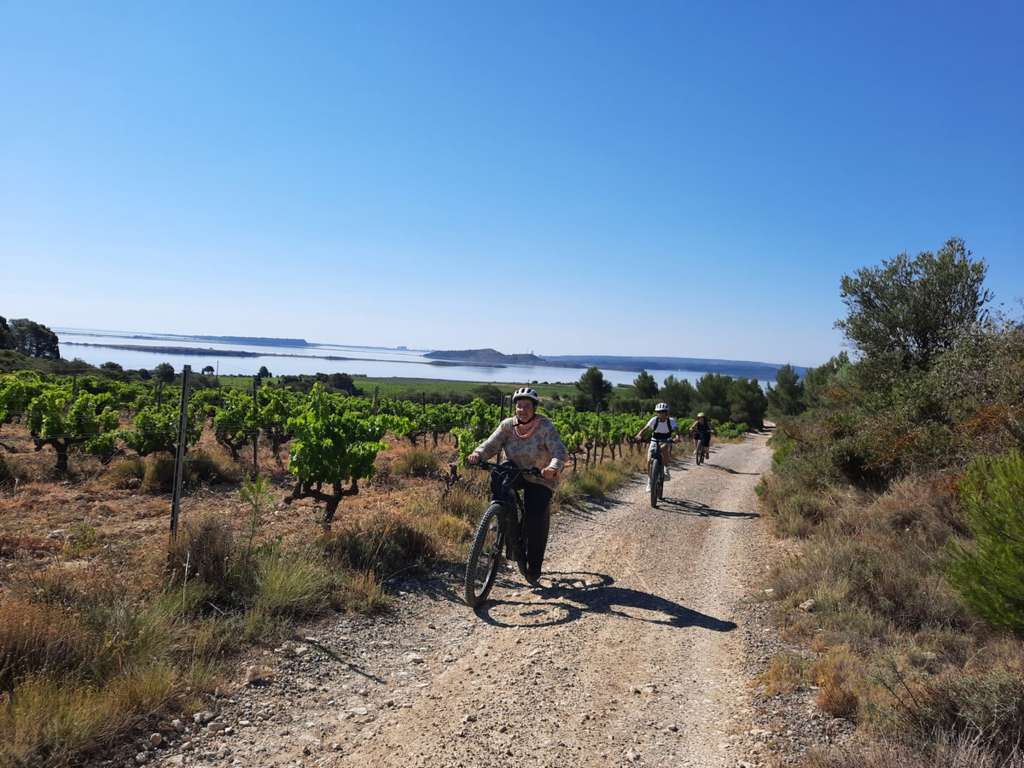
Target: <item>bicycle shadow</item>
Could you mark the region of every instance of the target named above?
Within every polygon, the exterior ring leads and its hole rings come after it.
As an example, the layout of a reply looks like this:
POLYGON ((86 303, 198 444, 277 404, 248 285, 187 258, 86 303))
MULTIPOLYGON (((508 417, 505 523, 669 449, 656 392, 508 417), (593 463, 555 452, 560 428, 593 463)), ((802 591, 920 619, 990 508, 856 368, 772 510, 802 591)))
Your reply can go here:
POLYGON ((587 614, 610 616, 681 629, 696 628, 719 632, 728 632, 737 629, 737 623, 707 615, 653 594, 614 585, 614 579, 607 574, 585 573, 548 572, 541 577, 541 586, 538 591, 543 599, 535 601, 511 600, 492 600, 477 608, 475 613, 485 622, 496 627, 537 628, 559 625, 578 620, 587 614))
POLYGON ((716 509, 703 503, 685 499, 677 499, 665 496, 659 502, 659 509, 664 509, 675 514, 682 514, 703 517, 716 517, 738 519, 754 519, 762 517, 759 513, 751 512, 738 512, 716 509))
POLYGON ((757 476, 761 474, 756 472, 742 472, 717 464, 705 462, 705 466, 734 475, 742 475, 757 476))

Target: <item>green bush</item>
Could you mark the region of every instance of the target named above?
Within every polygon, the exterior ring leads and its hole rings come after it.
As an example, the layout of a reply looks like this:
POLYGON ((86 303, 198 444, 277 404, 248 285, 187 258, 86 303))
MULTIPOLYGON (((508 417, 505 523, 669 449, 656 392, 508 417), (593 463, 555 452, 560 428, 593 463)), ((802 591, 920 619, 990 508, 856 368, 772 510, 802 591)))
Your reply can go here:
POLYGON ((973 461, 961 485, 961 498, 972 540, 956 542, 953 547, 954 556, 949 569, 949 578, 971 610, 995 626, 1007 628, 1024 635, 1024 455, 1015 450, 998 457, 980 456, 973 461))

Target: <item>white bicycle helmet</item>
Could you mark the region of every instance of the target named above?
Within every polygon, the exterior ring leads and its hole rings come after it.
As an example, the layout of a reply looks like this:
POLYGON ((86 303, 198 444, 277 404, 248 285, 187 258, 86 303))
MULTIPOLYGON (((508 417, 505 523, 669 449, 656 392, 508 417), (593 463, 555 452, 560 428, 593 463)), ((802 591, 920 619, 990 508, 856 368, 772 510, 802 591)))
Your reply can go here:
POLYGON ((656 413, 667 412, 670 410, 669 406, 666 402, 661 402, 656 405, 654 409, 656 413))
POLYGON ((523 398, 532 400, 535 404, 539 404, 539 396, 535 389, 528 387, 521 387, 515 391, 512 397, 512 402, 514 403, 523 398))

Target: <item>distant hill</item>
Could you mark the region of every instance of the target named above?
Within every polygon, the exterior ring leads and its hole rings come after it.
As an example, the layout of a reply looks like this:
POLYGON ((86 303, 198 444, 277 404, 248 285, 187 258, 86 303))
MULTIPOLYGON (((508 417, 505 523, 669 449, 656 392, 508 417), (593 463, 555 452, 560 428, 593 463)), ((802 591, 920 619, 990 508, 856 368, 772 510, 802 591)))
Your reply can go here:
MULTIPOLYGON (((570 364, 582 367, 595 366, 612 370, 638 371, 642 369, 651 370, 682 370, 698 372, 713 372, 741 378, 755 378, 759 380, 774 380, 777 372, 782 365, 778 364, 750 361, 676 357, 640 357, 605 355, 553 355, 543 358, 557 364, 570 364)), ((802 377, 807 368, 793 366, 802 377)))
POLYGON ((515 354, 504 354, 492 348, 484 349, 458 350, 442 350, 430 352, 423 356, 436 360, 476 363, 495 364, 534 365, 551 365, 548 361, 531 353, 515 354))
MULTIPOLYGON (((773 381, 781 364, 752 361, 675 357, 642 357, 607 355, 551 355, 542 357, 534 354, 504 354, 492 348, 466 350, 439 350, 428 353, 424 356, 437 361, 495 365, 527 365, 572 368, 595 366, 608 370, 632 371, 647 370, 676 370, 718 373, 740 378, 755 378, 762 381, 773 381)), ((798 374, 802 376, 806 369, 794 366, 798 374)))

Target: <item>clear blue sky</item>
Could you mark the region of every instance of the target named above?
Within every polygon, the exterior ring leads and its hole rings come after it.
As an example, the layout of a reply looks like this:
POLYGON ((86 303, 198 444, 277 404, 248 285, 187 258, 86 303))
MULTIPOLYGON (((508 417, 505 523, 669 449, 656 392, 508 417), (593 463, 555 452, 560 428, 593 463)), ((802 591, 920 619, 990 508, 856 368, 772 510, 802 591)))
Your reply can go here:
POLYGON ((990 264, 989 285, 1008 304, 1024 295, 1024 9, 1020 2, 964 3, 799 3, 397 2, 341 3, 0 2, 0 313, 60 326, 305 337, 309 340, 442 348, 492 345, 508 352, 662 354, 819 363, 841 347, 832 323, 841 313, 839 276, 901 252, 934 249, 955 233, 990 264))

